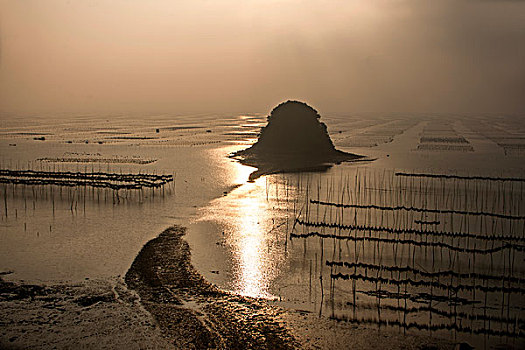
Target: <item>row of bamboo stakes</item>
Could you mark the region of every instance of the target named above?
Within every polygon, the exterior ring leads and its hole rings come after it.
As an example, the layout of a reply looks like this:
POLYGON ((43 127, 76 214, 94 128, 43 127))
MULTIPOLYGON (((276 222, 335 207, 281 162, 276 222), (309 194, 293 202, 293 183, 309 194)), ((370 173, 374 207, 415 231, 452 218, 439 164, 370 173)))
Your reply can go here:
POLYGON ((36 200, 50 200, 53 214, 57 205, 56 201, 67 202, 70 210, 75 213, 80 207, 86 210, 86 201, 102 202, 118 204, 124 201, 131 201, 138 200, 139 204, 147 198, 163 197, 172 193, 174 188, 174 174, 163 174, 136 172, 113 172, 109 171, 96 170, 92 166, 90 170, 86 165, 82 170, 60 169, 50 168, 34 170, 27 167, 23 169, 0 169, 0 182, 2 190, 3 200, 2 216, 6 218, 10 215, 17 216, 18 208, 9 209, 9 198, 24 200, 25 211, 29 207, 36 208, 36 200))
POLYGON ((294 175, 295 180, 281 181, 287 189, 275 189, 279 201, 278 191, 286 191, 286 198, 293 198, 290 204, 290 222, 287 226, 286 247, 297 239, 302 241, 305 264, 303 270, 308 282, 310 299, 314 289, 320 292, 319 313, 328 307, 331 317, 352 322, 372 323, 380 327, 388 325, 406 331, 414 329, 431 332, 450 332, 452 337, 502 337, 511 342, 525 338, 525 302, 525 271, 520 264, 525 258, 525 179, 518 177, 490 176, 473 176, 369 170, 360 168, 354 172, 327 175, 311 174, 294 175))

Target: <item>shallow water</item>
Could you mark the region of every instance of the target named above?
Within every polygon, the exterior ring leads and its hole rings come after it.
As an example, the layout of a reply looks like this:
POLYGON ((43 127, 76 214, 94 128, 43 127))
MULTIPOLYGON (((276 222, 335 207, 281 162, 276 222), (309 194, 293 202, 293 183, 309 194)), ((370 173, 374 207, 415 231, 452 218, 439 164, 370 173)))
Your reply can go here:
MULTIPOLYGON (((468 176, 524 178, 522 154, 509 152, 494 141, 469 130, 467 121, 440 124, 431 120, 417 124, 407 123, 411 128, 395 135, 393 140, 373 148, 340 148, 378 158, 375 162, 342 164, 322 173, 283 174, 267 176, 242 186, 204 208, 198 222, 190 227, 189 241, 196 247, 208 243, 209 249, 194 252, 194 262, 207 279, 227 289, 243 294, 274 299, 284 306, 313 312, 348 321, 398 329, 402 332, 421 332, 468 342, 477 346, 491 346, 499 343, 522 344, 523 290, 520 285, 524 276, 522 243, 525 222, 523 181, 462 180, 468 176), (360 208, 343 210, 313 203, 309 200, 319 200, 337 203, 385 206, 400 206, 430 209, 430 212, 405 212, 360 208), (367 230, 354 230, 312 227, 299 224, 295 218, 308 222, 371 227, 367 230), (396 177, 395 172, 461 175, 459 179, 396 177), (303 235, 313 232, 339 236, 360 236, 358 242, 328 237, 290 238, 290 234, 303 235), (518 249, 503 249, 488 255, 482 251, 507 244, 510 236, 518 249), (442 277, 421 278, 420 272, 438 273, 451 270, 457 274, 442 273, 442 277), (458 140, 469 145, 469 150, 445 146, 458 140), (390 272, 397 267, 410 268, 410 273, 390 272), (485 238, 504 233, 507 238, 490 240, 485 238), (391 233, 373 229, 377 227, 398 230, 391 233), (369 266, 349 269, 344 263, 369 266), (444 147, 418 147, 430 143, 444 147), (479 211, 497 216, 474 215, 479 211), (338 274, 352 279, 330 278, 338 274), (435 210, 453 211, 442 215, 435 210), (442 232, 456 234, 444 238, 442 232), (413 234, 396 231, 415 230, 413 234), (408 243, 388 243, 401 240, 408 243)), ((331 129, 345 128, 341 122, 331 129)), ((345 139, 334 137, 336 145, 345 139)), ((381 129, 381 136, 390 130, 381 129)))
POLYGON ((0 232, 0 265, 3 270, 13 270, 10 278, 31 281, 75 280, 122 275, 126 272, 141 246, 171 224, 188 225, 196 214, 196 209, 238 184, 238 179, 230 177, 229 167, 234 162, 226 157, 227 153, 217 153, 220 148, 226 152, 230 142, 242 144, 243 140, 229 142, 222 133, 244 123, 244 118, 237 118, 235 122, 219 119, 215 123, 229 123, 223 126, 217 126, 202 117, 156 119, 152 120, 117 118, 86 117, 81 119, 49 121, 51 125, 31 119, 18 121, 5 120, 0 145, 2 167, 13 169, 35 168, 39 170, 104 171, 120 173, 150 172, 175 175, 175 181, 163 190, 121 191, 119 203, 114 203, 114 191, 105 189, 63 188, 52 186, 17 187, 3 185, 2 218, 0 232), (86 162, 50 162, 37 160, 44 157, 68 160, 82 158, 86 162), (122 163, 122 159, 157 159, 151 164, 122 163), (114 139, 115 134, 154 137, 159 139, 114 139), (46 133, 46 141, 33 140, 34 134, 40 135, 46 133), (106 163, 96 161, 100 158, 114 160, 106 163), (112 134, 101 134, 101 130, 112 130, 112 134), (198 128, 179 129, 188 125, 198 128))
MULTIPOLYGON (((354 322, 358 320, 380 327, 390 326, 403 331, 419 331, 468 341, 477 345, 521 342, 523 338, 493 336, 495 330, 513 334, 523 327, 523 308, 520 293, 461 292, 456 295, 422 286, 399 289, 393 284, 330 278, 331 274, 352 274, 346 266, 326 266, 326 261, 369 264, 383 268, 401 266, 428 272, 450 270, 524 278, 522 251, 494 253, 491 259, 434 248, 367 240, 357 242, 331 238, 290 238, 315 230, 295 221, 366 225, 370 227, 409 228, 488 235, 498 231, 522 237, 524 220, 481 219, 460 214, 438 215, 434 213, 392 213, 374 209, 341 209, 309 202, 315 200, 337 203, 431 208, 509 213, 516 216, 524 215, 523 186, 483 181, 403 178, 394 172, 470 175, 497 177, 525 177, 524 147, 525 135, 523 119, 472 117, 459 118, 428 116, 332 116, 323 118, 337 148, 378 159, 365 163, 344 163, 321 173, 281 174, 265 176, 248 183, 248 176, 254 169, 228 159, 227 155, 254 142, 254 135, 266 119, 261 116, 158 116, 142 119, 125 117, 86 117, 76 120, 58 119, 51 124, 43 119, 26 119, 3 121, 0 145, 3 167, 20 168, 26 166, 68 169, 98 169, 127 172, 175 173, 175 183, 162 194, 150 192, 141 197, 132 193, 115 205, 107 193, 90 192, 71 209, 72 195, 38 188, 37 195, 7 186, 7 216, 2 205, 0 269, 15 271, 9 278, 43 281, 115 276, 124 274, 142 245, 172 223, 189 226, 187 239, 191 246, 193 263, 207 279, 223 288, 245 295, 273 299, 285 306, 309 311, 354 322), (91 158, 91 163, 55 163, 36 161, 43 158, 91 158), (151 164, 120 163, 123 159, 157 159, 151 164), (92 158, 119 158, 113 163, 95 163, 92 158), (36 141, 30 133, 45 133, 46 141, 36 141), (480 335, 462 331, 467 327, 480 330, 480 335), (482 322, 468 317, 481 314, 482 322), (486 323, 497 318, 508 321, 486 323)), ((351 235, 400 239, 394 234, 314 228, 324 234, 351 235)), ((396 281, 417 277, 369 269, 353 272, 396 281)), ((431 237, 429 241, 479 249, 484 240, 452 241, 431 237)), ((445 280, 451 285, 477 284, 469 281, 445 280)), ((405 234, 402 239, 421 241, 421 236, 405 234)), ((522 288, 508 281, 503 287, 522 288)), ((484 286, 500 286, 489 281, 484 286)))

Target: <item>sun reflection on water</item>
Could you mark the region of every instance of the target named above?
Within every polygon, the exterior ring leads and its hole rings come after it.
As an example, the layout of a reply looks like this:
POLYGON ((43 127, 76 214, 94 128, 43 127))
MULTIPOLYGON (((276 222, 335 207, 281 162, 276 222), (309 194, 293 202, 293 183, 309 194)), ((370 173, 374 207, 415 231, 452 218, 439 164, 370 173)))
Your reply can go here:
POLYGON ((249 176, 253 171, 257 170, 256 168, 248 166, 246 166, 236 162, 235 165, 235 171, 233 175, 234 183, 241 185, 246 184, 247 184, 248 180, 249 180, 249 176))
POLYGON ((252 182, 248 182, 249 175, 256 169, 234 162, 230 175, 235 188, 225 196, 217 199, 207 208, 204 220, 208 220, 218 223, 223 231, 224 243, 228 249, 231 260, 231 277, 227 284, 227 288, 242 295, 253 297, 274 298, 270 291, 273 281, 278 274, 279 264, 284 258, 282 250, 279 245, 272 244, 278 234, 272 229, 276 220, 276 212, 267 195, 267 179, 263 177, 252 182))
POLYGON ((268 225, 269 216, 269 212, 268 204, 260 192, 261 184, 265 179, 260 179, 253 183, 246 183, 237 194, 238 207, 237 218, 238 218, 237 227, 233 241, 237 247, 236 251, 238 262, 238 273, 236 281, 236 286, 239 293, 250 296, 259 297, 271 297, 268 289, 271 276, 272 275, 269 249, 267 248, 268 242, 267 232, 271 229, 268 225))

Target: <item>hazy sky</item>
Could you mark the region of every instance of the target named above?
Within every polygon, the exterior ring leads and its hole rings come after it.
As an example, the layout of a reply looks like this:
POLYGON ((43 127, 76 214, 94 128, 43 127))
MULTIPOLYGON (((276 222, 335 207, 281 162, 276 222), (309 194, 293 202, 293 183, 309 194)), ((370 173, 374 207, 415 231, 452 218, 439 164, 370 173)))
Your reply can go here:
POLYGON ((391 111, 464 112, 525 112, 525 1, 448 0, 303 0, 107 0, 0 0, 0 111, 20 113, 108 113, 267 112, 283 99, 299 99, 310 103, 321 112, 391 111))

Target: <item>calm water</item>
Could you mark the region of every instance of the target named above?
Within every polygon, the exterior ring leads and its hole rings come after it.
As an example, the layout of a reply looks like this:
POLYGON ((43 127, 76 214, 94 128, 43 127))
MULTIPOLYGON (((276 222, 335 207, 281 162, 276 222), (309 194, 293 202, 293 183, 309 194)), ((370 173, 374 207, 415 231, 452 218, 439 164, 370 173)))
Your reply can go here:
POLYGON ((460 213, 435 213, 440 209, 524 217, 523 183, 464 179, 448 180, 396 176, 394 172, 470 175, 490 177, 525 177, 525 133, 523 119, 470 117, 338 116, 323 118, 337 148, 378 159, 372 162, 338 165, 323 173, 277 174, 247 182, 252 169, 227 158, 228 154, 251 144, 261 125, 265 124, 265 116, 156 116, 143 119, 121 116, 47 120, 35 118, 3 120, 0 144, 3 168, 32 168, 138 172, 175 173, 175 183, 163 192, 130 193, 115 205, 107 192, 40 188, 2 187, 3 202, 0 235, 0 269, 14 271, 10 278, 43 281, 100 278, 124 274, 143 244, 174 222, 186 226, 194 264, 208 280, 226 289, 246 295, 273 299, 285 306, 310 311, 337 318, 412 331, 431 332, 480 344, 523 341, 514 336, 523 326, 522 280, 525 276, 523 269, 523 219, 460 213), (491 253, 481 252, 510 242, 514 246, 491 253), (386 207, 424 208, 428 211, 390 210, 386 207), (503 282, 490 279, 499 275, 508 277, 503 282), (155 160, 143 166, 135 160, 155 160), (504 239, 485 239, 503 233, 504 239), (443 231, 460 235, 444 237, 443 231), (44 135, 45 142, 32 139, 44 135), (479 278, 464 277, 475 272, 479 278), (333 204, 355 205, 344 208, 333 204))

